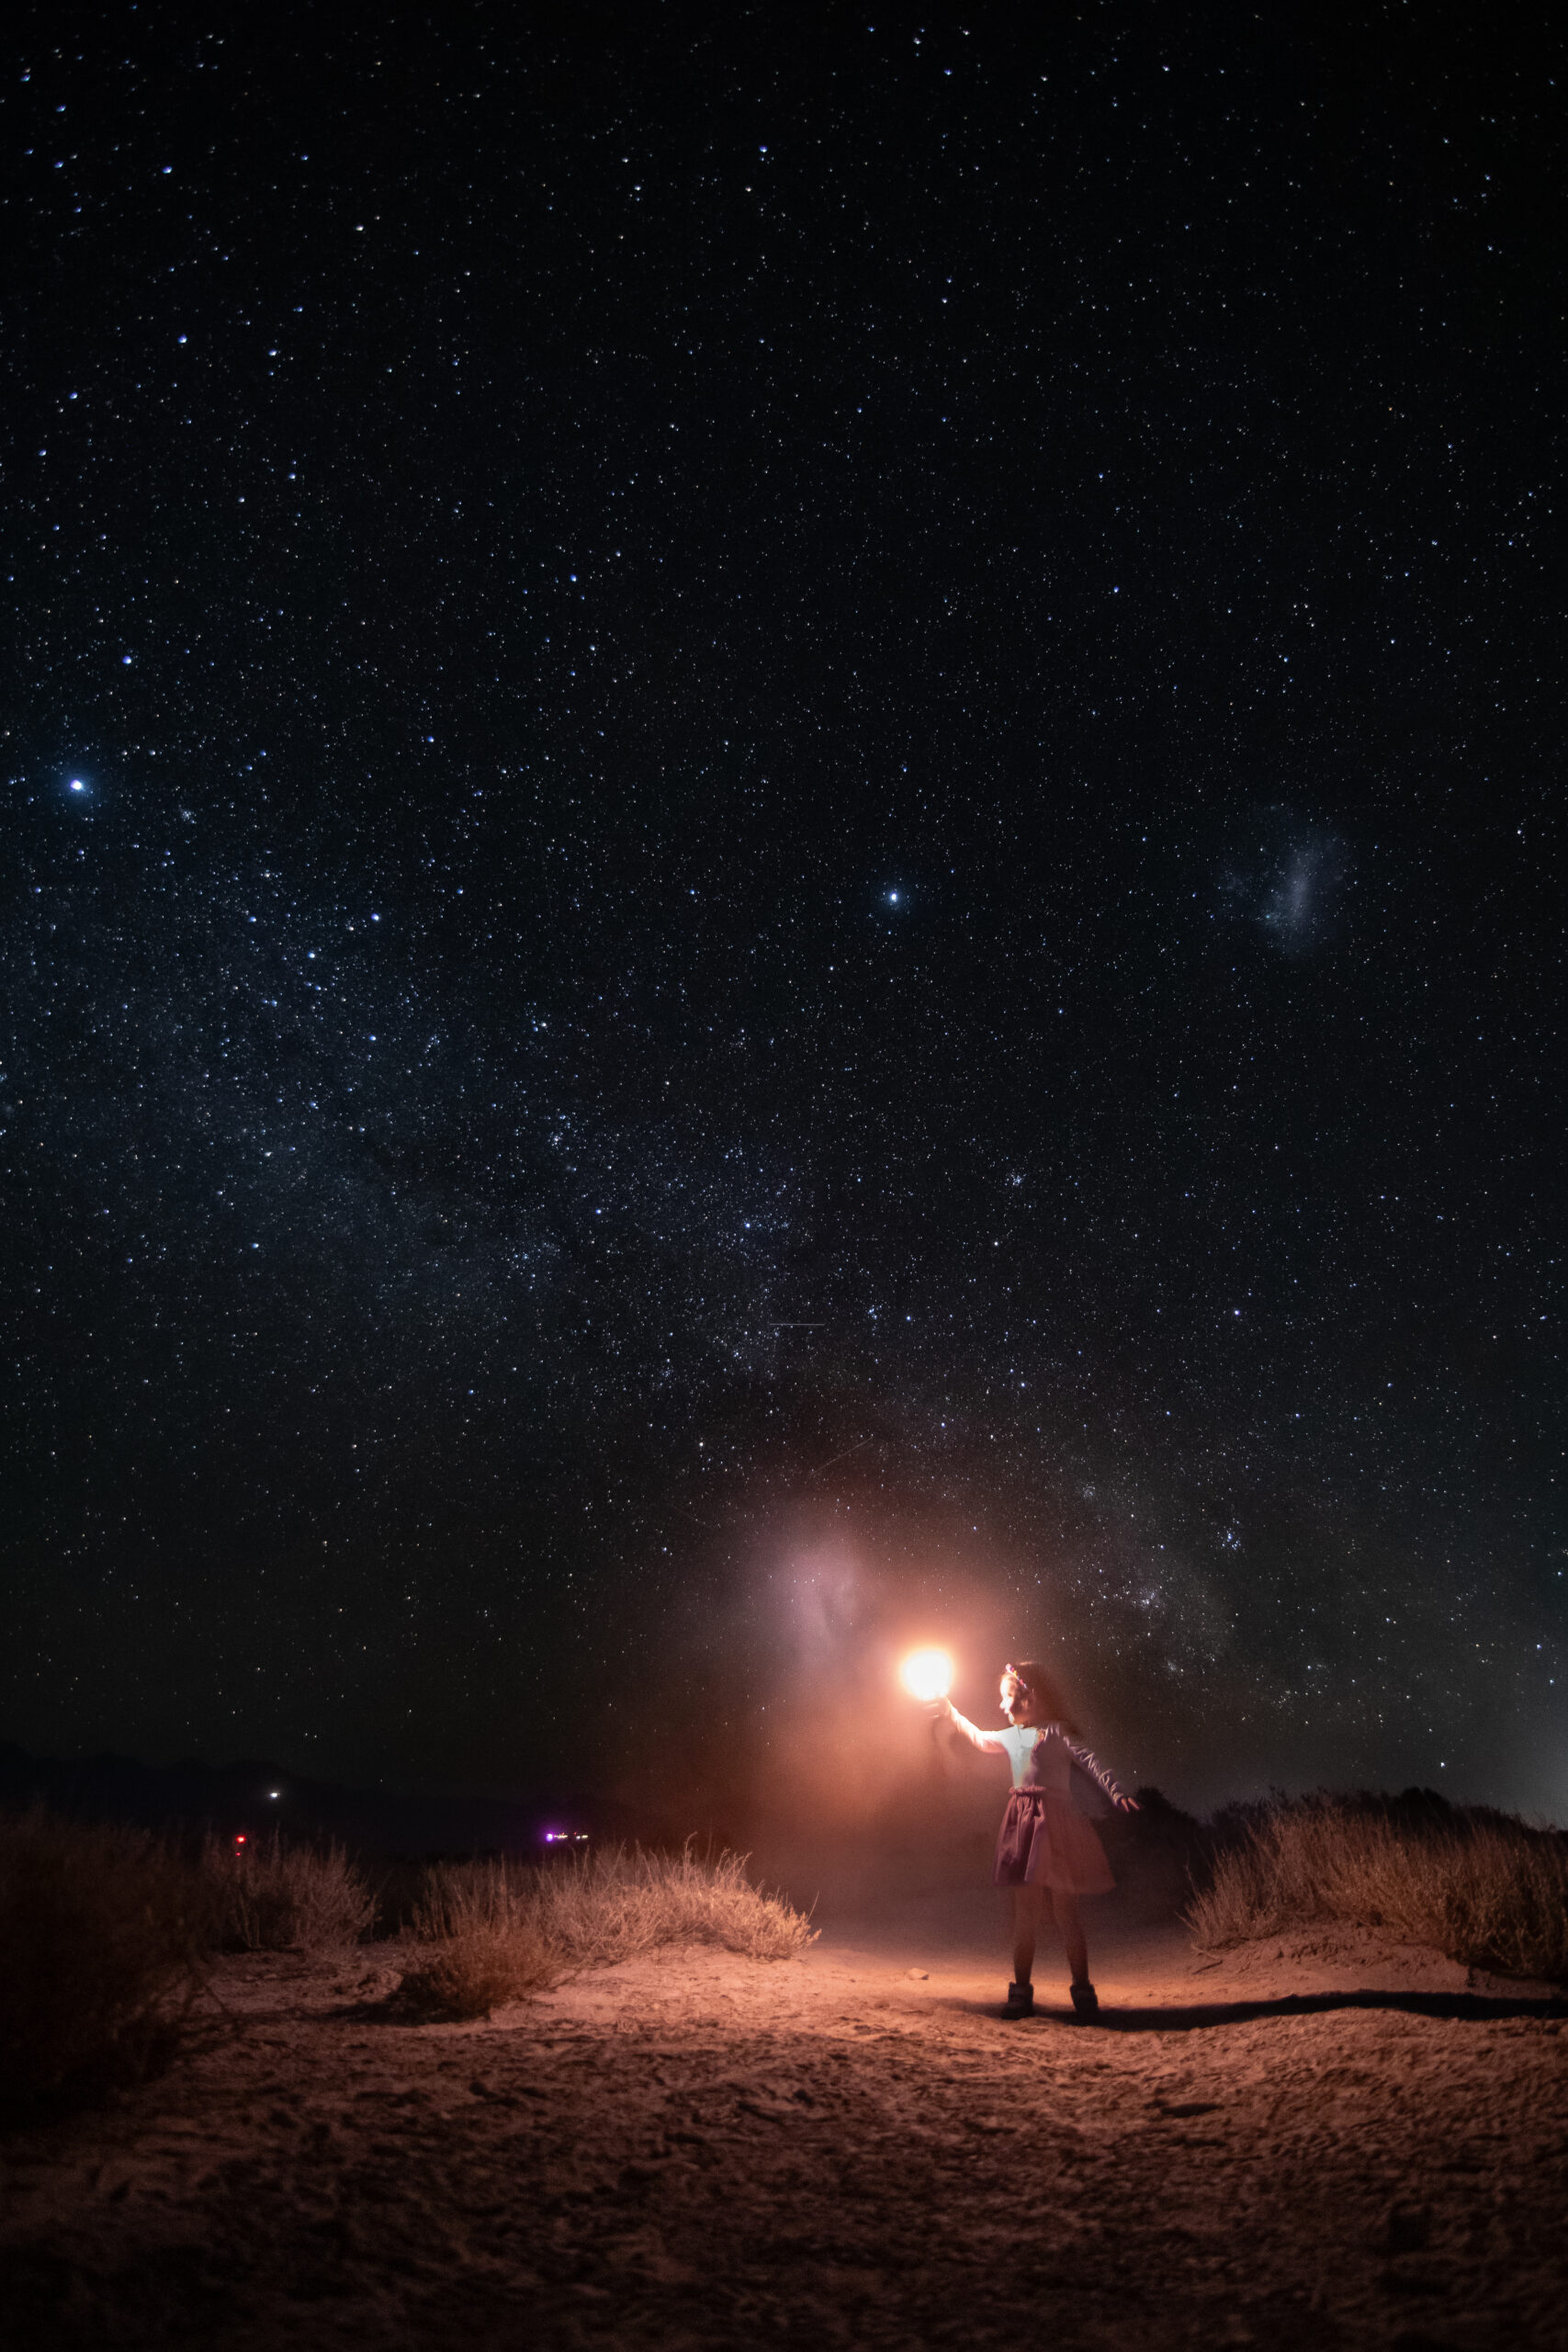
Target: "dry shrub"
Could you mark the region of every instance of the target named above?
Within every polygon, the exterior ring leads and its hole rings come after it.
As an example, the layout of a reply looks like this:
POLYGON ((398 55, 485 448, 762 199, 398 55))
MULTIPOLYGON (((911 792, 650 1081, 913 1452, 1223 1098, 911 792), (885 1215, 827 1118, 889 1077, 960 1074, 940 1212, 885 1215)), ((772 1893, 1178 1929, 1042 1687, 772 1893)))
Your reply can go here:
POLYGON ((155 2054, 171 2044, 183 2017, 206 1981, 205 1958, 214 1928, 212 1903, 201 1873, 170 1847, 145 1832, 127 1827, 85 1826, 54 1817, 41 1809, 0 1821, 0 2095, 11 2102, 96 2092, 140 2075, 155 2054))
POLYGON ((203 1849, 202 1867, 219 1912, 220 1939, 231 1950, 298 1950, 310 1953, 332 1951, 356 1942, 371 1925, 376 1905, 368 1883, 340 1844, 318 1846, 287 1844, 276 1831, 236 1852, 226 1841, 210 1837, 203 1849))
POLYGON ((403 2002, 449 2016, 473 2017, 546 1987, 567 1969, 613 1965, 663 1945, 708 1942, 762 1961, 791 1958, 815 1939, 808 1920, 783 1898, 752 1886, 745 1876, 744 1859, 728 1851, 716 1860, 698 1860, 689 1848, 675 1856, 619 1848, 538 1869, 497 1861, 439 1866, 431 1872, 412 1922, 422 1956, 405 1974, 400 1991, 403 2002))
POLYGON ((436 1866, 430 1872, 413 1915, 413 1932, 421 1948, 420 1959, 403 1974, 399 1994, 403 2005, 425 2013, 462 2018, 488 2016, 492 2009, 547 1987, 558 1973, 558 1958, 540 1926, 534 1872, 509 1871, 504 1862, 436 1866))
POLYGON ((784 1960, 799 1954, 816 1937, 808 1919, 782 1896, 756 1888, 746 1879, 744 1857, 726 1850, 716 1860, 696 1858, 690 1844, 678 1856, 621 1848, 582 1857, 538 1874, 540 1921, 551 1941, 576 1965, 607 1965, 665 1944, 712 1943, 757 1960, 784 1960))
POLYGON ((1213 1949, 1315 1920, 1337 1918, 1386 1930, 1405 1941, 1433 1946, 1461 1962, 1524 1976, 1568 1980, 1568 1838, 1501 1814, 1444 1807, 1425 1816, 1353 1799, 1316 1796, 1259 1808, 1237 1846, 1218 1854, 1210 1884, 1197 1895, 1187 1915, 1197 1942, 1213 1949))

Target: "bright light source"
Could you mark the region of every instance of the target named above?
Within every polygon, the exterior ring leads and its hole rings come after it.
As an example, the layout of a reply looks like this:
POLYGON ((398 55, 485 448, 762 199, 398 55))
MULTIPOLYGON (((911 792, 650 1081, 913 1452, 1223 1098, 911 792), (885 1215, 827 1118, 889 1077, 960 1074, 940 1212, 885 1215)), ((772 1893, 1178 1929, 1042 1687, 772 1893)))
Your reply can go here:
POLYGON ((930 1702, 947 1696, 953 1678, 953 1664, 948 1655, 940 1649, 929 1648, 913 1653, 904 1660, 899 1669, 899 1677, 907 1691, 917 1700, 930 1702))

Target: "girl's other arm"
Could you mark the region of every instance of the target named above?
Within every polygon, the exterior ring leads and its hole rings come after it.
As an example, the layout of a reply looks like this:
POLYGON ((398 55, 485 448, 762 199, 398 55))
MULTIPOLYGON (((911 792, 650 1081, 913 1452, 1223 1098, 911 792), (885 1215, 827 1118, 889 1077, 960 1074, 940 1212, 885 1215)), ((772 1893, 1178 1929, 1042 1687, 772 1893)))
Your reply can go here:
POLYGON ((1086 1747, 1064 1735, 1064 1743, 1074 1761, 1089 1775, 1120 1811, 1135 1811, 1140 1809, 1134 1799, 1124 1792, 1114 1776, 1103 1767, 1086 1747))

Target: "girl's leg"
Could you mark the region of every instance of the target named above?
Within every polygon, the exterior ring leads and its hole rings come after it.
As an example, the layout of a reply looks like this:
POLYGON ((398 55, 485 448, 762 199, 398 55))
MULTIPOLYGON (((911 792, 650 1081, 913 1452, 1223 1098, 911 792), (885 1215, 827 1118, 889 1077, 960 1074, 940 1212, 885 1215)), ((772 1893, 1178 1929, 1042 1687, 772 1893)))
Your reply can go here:
POLYGON ((1087 1945, 1077 1896, 1065 1892, 1053 1890, 1052 1899, 1055 1920, 1061 1934, 1074 1984, 1081 1984, 1089 1982, 1087 1945))
POLYGON ((1014 1889, 1015 1931, 1013 1965, 1015 1981, 1021 1985, 1031 1984, 1043 1889, 1041 1885, 1022 1884, 1014 1889))

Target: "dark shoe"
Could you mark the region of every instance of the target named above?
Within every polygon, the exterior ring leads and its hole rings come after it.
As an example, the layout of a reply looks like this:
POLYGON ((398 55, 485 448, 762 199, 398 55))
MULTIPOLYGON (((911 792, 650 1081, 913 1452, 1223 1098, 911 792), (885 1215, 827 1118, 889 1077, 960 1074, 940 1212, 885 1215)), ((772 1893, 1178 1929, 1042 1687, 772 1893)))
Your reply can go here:
POLYGON ((1088 2016, 1097 2013, 1099 2008, 1098 1996, 1093 1984, 1086 1982, 1082 1984, 1073 1984, 1071 1987, 1071 1998, 1075 2010, 1080 2015, 1088 2016))
POLYGON ((1007 2007, 1009 2016, 1023 2017, 1033 2014, 1033 1995, 1032 1984, 1009 1983, 1007 2007))

